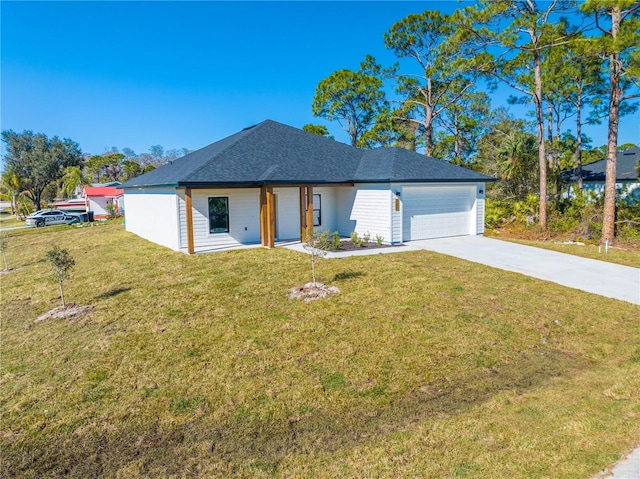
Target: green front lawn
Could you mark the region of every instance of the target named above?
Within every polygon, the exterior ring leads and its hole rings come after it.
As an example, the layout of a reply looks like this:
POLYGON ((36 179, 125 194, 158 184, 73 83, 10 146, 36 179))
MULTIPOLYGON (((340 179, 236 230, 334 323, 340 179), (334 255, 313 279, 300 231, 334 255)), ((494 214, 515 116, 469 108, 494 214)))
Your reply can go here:
POLYGON ((341 289, 341 293, 312 303, 286 299, 287 291, 310 280, 309 256, 284 249, 255 249, 189 256, 140 240, 115 222, 94 227, 61 227, 12 231, 7 258, 14 271, 3 275, 1 300, 0 469, 1 477, 253 477, 590 478, 638 443, 640 432, 640 307, 425 251, 325 260, 319 264, 318 279, 341 289), (53 242, 69 250, 77 264, 64 289, 68 302, 95 307, 84 319, 34 321, 41 314, 59 305, 58 290, 44 257, 53 242))

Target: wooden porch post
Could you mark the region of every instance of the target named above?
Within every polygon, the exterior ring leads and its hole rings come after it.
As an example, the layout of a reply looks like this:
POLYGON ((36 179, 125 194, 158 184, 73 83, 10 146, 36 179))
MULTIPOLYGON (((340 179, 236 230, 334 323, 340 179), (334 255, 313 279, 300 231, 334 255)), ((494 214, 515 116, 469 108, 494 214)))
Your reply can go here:
POLYGON ((272 249, 275 245, 275 196, 273 193, 273 187, 268 187, 266 192, 267 206, 267 226, 268 236, 267 240, 268 242, 267 246, 272 249))
POLYGON ((267 239, 268 235, 267 220, 267 186, 261 186, 260 191, 260 229, 261 243, 263 247, 268 245, 267 239))
POLYGON ((306 187, 299 187, 299 195, 300 227, 300 242, 306 242, 307 231, 306 212, 306 200, 305 195, 306 187))
POLYGON ((311 186, 306 187, 307 193, 307 212, 306 222, 308 239, 310 240, 313 239, 314 232, 313 207, 313 187, 311 186))
POLYGON ((193 218, 192 209, 192 203, 191 188, 187 187, 185 190, 185 199, 186 221, 187 246, 188 250, 188 254, 194 254, 195 250, 194 245, 193 218))
POLYGON ((272 187, 261 186, 260 195, 260 217, 261 245, 271 248, 275 246, 275 198, 272 187))

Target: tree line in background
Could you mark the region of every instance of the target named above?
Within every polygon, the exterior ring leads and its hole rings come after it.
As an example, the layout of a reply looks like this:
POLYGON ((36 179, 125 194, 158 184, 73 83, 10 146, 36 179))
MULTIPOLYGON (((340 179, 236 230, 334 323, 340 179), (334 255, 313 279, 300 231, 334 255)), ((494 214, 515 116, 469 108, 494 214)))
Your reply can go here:
POLYGON ((149 152, 137 154, 130 148, 123 148, 121 152, 115 147, 100 155, 83 154, 78 144, 70 139, 48 138, 45 134, 26 131, 19 133, 10 130, 2 131, 2 140, 6 145, 5 167, 2 173, 1 193, 3 198, 11 202, 12 214, 22 214, 41 209, 43 202, 50 202, 57 198, 71 198, 78 187, 86 185, 113 182, 123 182, 152 170, 189 152, 186 148, 165 151, 161 145, 151 145, 149 152))
MULTIPOLYGON (((452 15, 434 11, 412 14, 391 26, 383 36, 385 45, 399 60, 386 67, 367 55, 357 71, 341 69, 319 82, 311 108, 315 116, 338 122, 348 134, 352 145, 361 147, 398 146, 463 165, 496 177, 498 181, 488 189, 489 204, 488 219, 500 210, 502 216, 536 218, 540 229, 547 230, 549 213, 553 222, 568 214, 601 224, 595 231, 602 241, 613 241, 617 224, 638 225, 640 213, 633 209, 624 212, 631 216, 616 220, 616 151, 636 145, 618 145, 618 125, 621 117, 638 109, 633 100, 640 97, 640 3, 633 0, 588 0, 579 3, 574 0, 480 0, 473 5, 456 10, 452 15), (582 165, 606 157, 606 181, 604 198, 588 200, 578 191, 571 203, 563 197, 562 170, 575 169, 578 189, 582 189, 582 165), (491 95, 501 83, 513 90, 509 102, 527 107, 531 115, 518 119, 505 108, 491 109, 491 95), (607 121, 608 144, 595 148, 583 131, 583 125, 607 121)), ((164 151, 158 144, 151 147, 148 153, 137 154, 129 148, 112 149, 100 155, 83 154, 76 142, 29 131, 18 133, 9 130, 1 133, 8 150, 2 175, 2 195, 11 201, 15 212, 21 202, 39 209, 43 201, 69 196, 81 184, 125 181, 187 153, 186 149, 164 151)), ((332 138, 324 125, 304 125, 304 130, 332 138)))
MULTIPOLYGON (((606 157, 606 182, 602 210, 601 241, 612 241, 615 233, 616 165, 619 118, 638 109, 632 99, 640 97, 640 3, 633 0, 588 0, 579 3, 573 0, 480 0, 474 5, 459 9, 450 15, 435 11, 412 14, 393 25, 384 35, 385 46, 399 59, 394 65, 382 66, 371 56, 366 57, 357 71, 340 69, 318 83, 312 106, 313 115, 338 123, 348 134, 352 145, 362 147, 399 146, 470 167, 499 178, 491 194, 502 200, 531 202, 530 194, 537 196, 536 215, 540 229, 547 229, 549 210, 561 211, 561 171, 574 168, 578 178, 577 185, 582 190, 582 165, 606 157), (490 97, 499 84, 509 85, 514 93, 509 102, 521 104, 532 113, 529 119, 516 118, 505 109, 491 110, 490 97), (590 140, 582 131, 585 124, 599 123, 607 118, 608 143, 602 148, 591 148, 590 140)), ((304 129, 327 136, 321 125, 307 125, 304 129)))

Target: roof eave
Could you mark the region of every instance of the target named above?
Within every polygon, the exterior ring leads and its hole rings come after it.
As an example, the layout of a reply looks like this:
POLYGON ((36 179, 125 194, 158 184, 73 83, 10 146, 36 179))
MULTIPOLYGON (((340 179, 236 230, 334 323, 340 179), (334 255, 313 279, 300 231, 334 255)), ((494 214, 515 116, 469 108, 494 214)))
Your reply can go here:
POLYGON ((121 185, 119 188, 124 190, 131 189, 149 188, 166 187, 177 187, 179 183, 149 183, 147 184, 139 184, 123 186, 121 185))
POLYGON ((320 185, 326 186, 337 185, 354 184, 353 180, 346 179, 334 180, 330 181, 315 179, 295 180, 297 179, 285 180, 271 179, 273 180, 249 181, 244 181, 222 182, 218 181, 214 182, 208 182, 204 181, 196 182, 179 182, 177 186, 180 187, 203 188, 227 188, 250 187, 275 186, 320 185))
POLYGON ((352 185, 356 183, 463 183, 496 182, 496 178, 487 177, 485 178, 455 178, 433 179, 397 178, 342 179, 329 181, 317 179, 291 180, 240 181, 226 182, 208 182, 204 181, 194 182, 160 183, 140 184, 121 186, 120 188, 124 190, 133 190, 145 188, 174 187, 207 188, 229 188, 248 187, 275 186, 279 185, 286 186, 306 185, 323 186, 352 185))
POLYGON ((476 178, 454 179, 405 179, 401 178, 377 179, 360 179, 353 181, 356 183, 475 183, 494 182, 498 180, 495 178, 488 177, 486 178, 476 178))

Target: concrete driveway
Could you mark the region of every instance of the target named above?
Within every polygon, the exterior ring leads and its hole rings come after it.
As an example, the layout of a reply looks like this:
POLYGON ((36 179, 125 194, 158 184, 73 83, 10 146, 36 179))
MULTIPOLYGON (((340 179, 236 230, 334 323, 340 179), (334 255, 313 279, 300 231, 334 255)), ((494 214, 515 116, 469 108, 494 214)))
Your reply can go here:
POLYGON ((406 244, 410 246, 441 253, 504 270, 511 271, 603 296, 617 299, 640 305, 640 269, 571 255, 479 236, 459 237, 412 241, 406 244))

